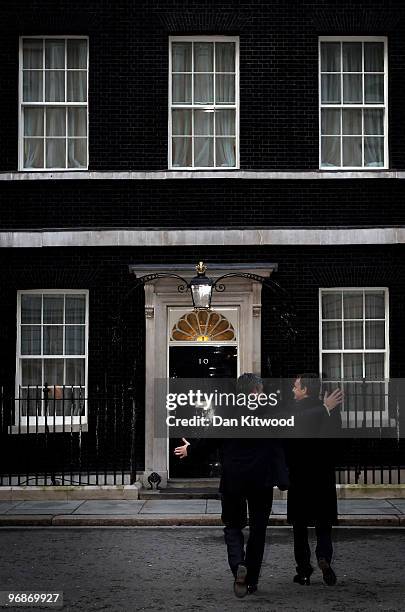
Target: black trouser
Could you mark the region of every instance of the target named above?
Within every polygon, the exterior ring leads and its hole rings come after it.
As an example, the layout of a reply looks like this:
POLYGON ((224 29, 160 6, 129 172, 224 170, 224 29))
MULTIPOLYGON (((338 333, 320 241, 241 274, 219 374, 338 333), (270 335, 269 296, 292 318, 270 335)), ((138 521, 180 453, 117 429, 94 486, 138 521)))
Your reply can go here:
MULTIPOLYGON (((311 553, 308 540, 308 529, 307 525, 295 522, 293 525, 294 541, 294 552, 297 565, 297 572, 311 573, 312 569, 310 563, 311 553)), ((333 553, 332 538, 332 524, 325 522, 317 522, 315 525, 317 544, 315 551, 317 559, 324 558, 329 563, 331 563, 333 553)))
POLYGON ((229 565, 234 575, 239 564, 246 564, 248 572, 247 577, 248 584, 256 584, 259 577, 265 545, 266 530, 272 506, 273 488, 267 488, 262 490, 245 495, 229 494, 222 494, 222 520, 225 525, 224 536, 227 547, 229 565), (242 530, 247 524, 247 505, 249 512, 249 535, 246 547, 246 555, 244 549, 244 536, 242 530))

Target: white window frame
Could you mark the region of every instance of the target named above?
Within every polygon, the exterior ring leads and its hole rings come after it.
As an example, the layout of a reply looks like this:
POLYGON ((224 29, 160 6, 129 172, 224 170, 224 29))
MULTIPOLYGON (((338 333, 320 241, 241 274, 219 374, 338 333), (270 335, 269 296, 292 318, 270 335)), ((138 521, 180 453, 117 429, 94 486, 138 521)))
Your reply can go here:
MULTIPOLYGON (((239 36, 211 36, 201 35, 199 36, 169 36, 169 45, 168 100, 168 168, 176 171, 191 170, 222 171, 228 172, 236 170, 240 168, 239 142, 239 111, 240 107, 239 98, 239 81, 240 77, 239 64, 239 36), (172 106, 172 43, 181 41, 186 42, 235 42, 235 103, 215 105, 215 78, 214 81, 214 104, 180 104, 172 106), (192 158, 193 164, 190 166, 179 167, 172 164, 172 108, 196 110, 217 110, 235 109, 235 145, 236 149, 235 162, 235 166, 231 167, 217 167, 213 166, 203 167, 194 165, 194 135, 192 135, 192 158)), ((215 145, 214 147, 214 163, 215 161, 215 145)), ((193 90, 193 80, 192 82, 192 92, 193 90)))
MULTIPOLYGON (((319 140, 319 168, 323 171, 349 171, 353 170, 370 171, 382 171, 389 168, 388 124, 388 38, 385 36, 320 36, 318 40, 318 94, 319 100, 318 104, 319 112, 318 128, 319 140), (384 42, 384 104, 378 104, 343 104, 343 87, 341 82, 341 104, 322 104, 321 75, 321 42, 384 42), (384 165, 379 167, 353 166, 339 166, 331 167, 322 165, 322 133, 321 116, 323 108, 330 109, 343 109, 347 108, 358 109, 384 109, 384 165)), ((364 146, 364 126, 362 132, 362 150, 364 146)), ((364 151, 362 151, 362 163, 364 163, 364 151)), ((363 69, 362 74, 364 74, 364 52, 363 55, 363 69)), ((341 162, 343 157, 341 139, 341 162)), ((342 129, 340 136, 342 140, 342 129)), ((340 74, 344 74, 341 70, 340 74)))
MULTIPOLYGON (((360 353, 363 355, 369 353, 380 353, 385 355, 384 368, 384 380, 376 381, 367 381, 371 383, 376 382, 385 383, 385 390, 386 394, 385 409, 381 414, 381 422, 386 426, 390 426, 388 407, 388 382, 390 371, 389 321, 389 289, 386 287, 329 287, 319 289, 319 366, 320 375, 323 376, 323 355, 329 353, 334 354, 338 353, 341 355, 353 353, 360 353), (365 323, 364 296, 366 291, 383 291, 385 298, 385 349, 365 349, 365 343, 363 349, 323 349, 323 336, 322 297, 325 293, 348 292, 354 293, 358 292, 363 294, 363 318, 355 321, 363 321, 363 339, 364 337, 365 323)), ((346 411, 343 400, 342 411, 344 416, 342 426, 357 427, 357 421, 354 414, 346 411)), ((370 428, 374 423, 374 427, 380 427, 380 419, 374 419, 373 410, 367 410, 362 412, 366 425, 370 428)), ((363 360, 363 380, 365 380, 364 359, 363 360)), ((351 380, 347 382, 360 383, 363 381, 351 380)), ((342 329, 342 346, 344 346, 344 338, 342 329)), ((341 362, 341 374, 343 378, 343 367, 341 362)), ((333 321, 333 319, 325 319, 325 321, 333 321)), ((343 321, 343 319, 335 319, 338 321, 343 321)))
MULTIPOLYGON (((21 431, 44 432, 46 424, 51 432, 57 431, 59 432, 75 430, 87 430, 88 418, 88 348, 89 326, 89 291, 85 289, 35 289, 33 290, 21 290, 17 292, 17 327, 16 350, 15 407, 15 425, 11 428, 13 433, 20 433, 21 431), (35 295, 85 295, 86 299, 85 320, 85 355, 68 355, 64 354, 56 355, 33 355, 27 357, 41 359, 72 359, 79 358, 84 359, 85 365, 85 370, 84 415, 69 415, 29 416, 20 416, 19 391, 21 383, 21 360, 28 356, 21 354, 21 296, 26 294, 35 295)), ((48 402, 52 403, 53 399, 51 397, 48 402)), ((44 326, 41 321, 41 328, 44 326)), ((41 310, 41 320, 43 312, 41 310)))
MULTIPOLYGON (((18 163, 19 171, 28 172, 52 172, 56 171, 61 172, 84 171, 88 170, 89 164, 89 37, 84 35, 24 35, 19 38, 19 52, 18 117, 18 163), (50 39, 65 39, 65 72, 67 72, 66 61, 66 40, 79 39, 87 40, 87 81, 86 102, 23 102, 23 43, 24 39, 39 39, 44 41, 50 39), (73 107, 85 107, 87 112, 86 141, 86 147, 87 163, 85 167, 78 168, 72 167, 45 167, 46 159, 46 151, 44 143, 44 168, 24 168, 24 115, 23 110, 25 106, 42 108, 51 107, 58 107, 62 108, 73 107)), ((42 70, 45 71, 45 43, 43 46, 43 66, 42 70)), ((67 154, 68 142, 68 134, 66 134, 66 164, 68 160, 67 154)), ((43 97, 45 101, 45 79, 43 79, 43 97)), ((44 123, 44 142, 46 138, 46 126, 44 123)), ((65 78, 65 100, 66 98, 66 80, 65 78)))

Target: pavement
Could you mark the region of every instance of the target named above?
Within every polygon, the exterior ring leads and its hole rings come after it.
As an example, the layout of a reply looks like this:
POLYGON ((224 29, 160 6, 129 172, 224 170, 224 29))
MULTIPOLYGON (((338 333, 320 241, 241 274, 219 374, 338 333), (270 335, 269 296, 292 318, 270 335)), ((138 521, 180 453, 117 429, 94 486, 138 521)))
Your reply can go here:
MULTIPOLYGON (((151 500, 124 500, 16 501, 0 501, 0 527, 17 526, 186 526, 221 526, 221 509, 220 500, 212 499, 153 499, 151 500)), ((405 499, 352 499, 348 500, 338 500, 339 525, 350 526, 405 527, 405 499)), ((286 526, 286 500, 274 500, 269 526, 286 526)))
MULTIPOLYGON (((232 577, 228 566, 222 528, 217 527, 83 528, 14 528, 1 530, 0 581, 1 591, 63 592, 63 610, 77 612, 299 612, 405 612, 404 560, 405 556, 405 534, 401 529, 351 528, 337 528, 334 532, 334 568, 338 577, 337 586, 329 587, 323 583, 321 572, 316 566, 309 586, 301 586, 292 582, 295 570, 291 529, 271 527, 267 530, 266 545, 258 593, 238 600, 233 594, 232 577)), ((315 549, 314 530, 310 530, 311 549, 315 549)), ((39 608, 28 608, 33 612, 39 608)))

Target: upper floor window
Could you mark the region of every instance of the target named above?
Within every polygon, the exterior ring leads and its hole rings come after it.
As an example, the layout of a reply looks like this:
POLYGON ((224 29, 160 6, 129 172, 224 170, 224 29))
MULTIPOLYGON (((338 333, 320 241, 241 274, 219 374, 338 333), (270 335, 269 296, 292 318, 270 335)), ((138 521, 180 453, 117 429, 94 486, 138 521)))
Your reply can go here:
POLYGON ((88 106, 88 39, 84 37, 56 37, 32 37, 20 39, 20 65, 19 166, 21 170, 79 170, 86 169, 88 165, 88 106))
POLYGON ((387 123, 387 42, 385 37, 325 37, 320 39, 320 167, 329 169, 333 168, 360 169, 386 168, 388 164, 387 123))
POLYGON ((238 39, 230 37, 173 37, 170 41, 170 68, 169 115, 169 167, 179 169, 190 169, 237 168, 239 163, 238 146, 238 114, 239 64, 238 39))

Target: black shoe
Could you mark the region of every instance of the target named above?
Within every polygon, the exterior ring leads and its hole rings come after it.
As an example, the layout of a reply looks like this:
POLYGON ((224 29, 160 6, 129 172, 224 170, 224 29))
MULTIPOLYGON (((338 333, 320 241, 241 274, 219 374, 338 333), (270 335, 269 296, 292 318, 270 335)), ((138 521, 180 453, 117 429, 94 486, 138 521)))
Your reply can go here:
POLYGON ((294 576, 293 581, 295 583, 297 583, 301 585, 305 585, 309 586, 310 584, 310 577, 302 574, 298 574, 294 576))
POLYGON ((309 586, 310 584, 310 577, 313 572, 313 569, 311 565, 307 566, 309 567, 296 567, 297 573, 293 578, 293 582, 303 585, 305 585, 309 586))
POLYGON ((318 565, 322 572, 324 582, 329 586, 334 586, 337 582, 337 578, 335 573, 326 559, 322 558, 318 559, 318 565))
POLYGON ((246 580, 247 574, 247 568, 244 564, 239 564, 235 574, 234 589, 235 597, 242 598, 246 596, 248 591, 248 588, 246 580))
POLYGON ((248 594, 252 594, 256 592, 258 589, 258 588, 257 584, 249 584, 247 588, 247 590, 248 594))

